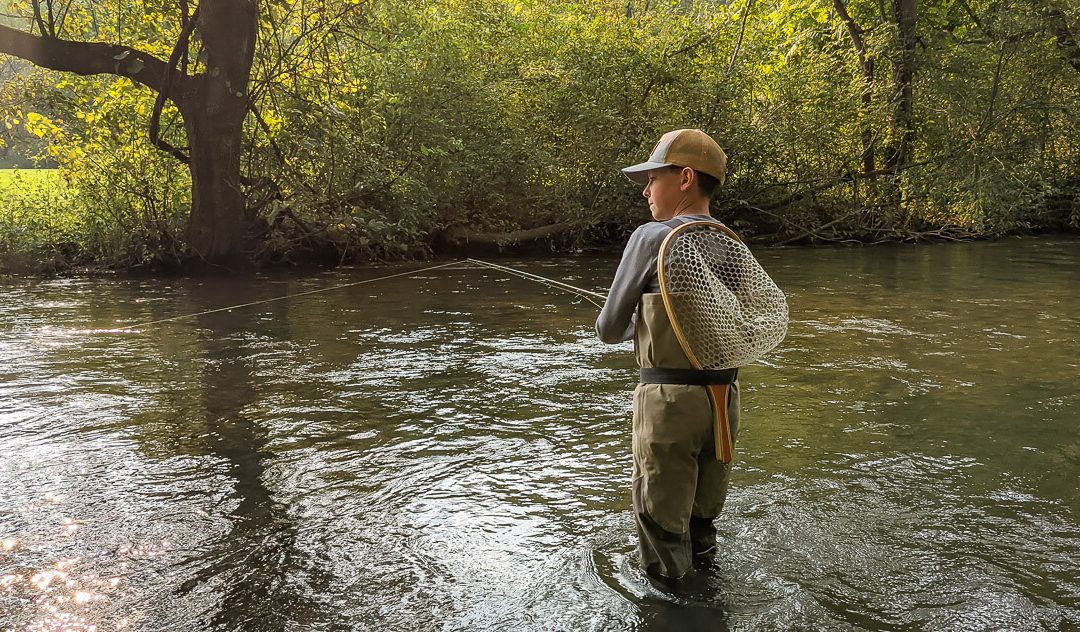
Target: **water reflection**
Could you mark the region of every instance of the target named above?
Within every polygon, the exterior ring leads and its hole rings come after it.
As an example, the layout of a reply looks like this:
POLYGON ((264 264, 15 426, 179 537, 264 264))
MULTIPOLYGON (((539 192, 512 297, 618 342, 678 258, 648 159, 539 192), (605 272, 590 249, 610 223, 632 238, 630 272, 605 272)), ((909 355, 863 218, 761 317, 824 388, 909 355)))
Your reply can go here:
MULTIPOLYGON (((233 481, 228 504, 233 505, 227 514, 229 530, 208 548, 178 563, 180 568, 191 568, 190 576, 179 586, 179 594, 207 593, 220 602, 207 621, 211 628, 234 630, 283 630, 320 623, 319 629, 341 629, 316 599, 329 583, 324 571, 303 558, 296 546, 298 529, 288 505, 278 500, 268 485, 267 463, 275 457, 268 447, 271 430, 248 411, 258 398, 255 376, 256 355, 253 349, 262 339, 289 339, 289 303, 279 301, 265 304, 258 312, 252 310, 204 314, 196 317, 197 340, 204 353, 201 375, 201 402, 204 418, 192 430, 203 439, 210 465, 233 481)), ((208 309, 223 302, 249 302, 272 298, 281 287, 261 287, 253 292, 200 283, 189 289, 188 302, 195 309, 208 309)))

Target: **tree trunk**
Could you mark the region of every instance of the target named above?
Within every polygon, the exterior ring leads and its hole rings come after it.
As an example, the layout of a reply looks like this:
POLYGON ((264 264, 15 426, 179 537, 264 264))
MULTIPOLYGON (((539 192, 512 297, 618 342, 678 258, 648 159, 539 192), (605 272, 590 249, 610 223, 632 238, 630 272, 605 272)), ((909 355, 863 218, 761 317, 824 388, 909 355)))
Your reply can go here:
POLYGON ((891 137, 886 159, 886 168, 893 173, 898 173, 913 161, 914 128, 913 123, 913 81, 916 70, 915 52, 917 41, 917 0, 894 0, 894 15, 898 28, 899 57, 895 65, 894 76, 894 99, 895 105, 891 125, 891 137))
POLYGON ((240 173, 243 124, 248 108, 247 88, 253 59, 258 20, 257 5, 249 0, 203 0, 197 26, 207 53, 207 69, 192 99, 181 108, 190 147, 190 171, 192 178, 192 206, 187 231, 188 243, 199 257, 211 264, 234 265, 243 262, 245 245, 249 233, 240 173))
POLYGON ((1054 33, 1058 48, 1066 62, 1080 73, 1080 47, 1074 34, 1070 28, 1065 15, 1060 9, 1052 8, 1047 11, 1047 15, 1054 33))
MULTIPOLYGON (((49 29, 39 28, 44 35, 37 36, 0 24, 0 52, 25 59, 43 67, 84 75, 109 74, 128 77, 166 96, 176 104, 184 120, 190 148, 187 160, 192 178, 192 207, 187 229, 188 244, 198 257, 208 263, 233 266, 244 262, 244 246, 249 232, 240 173, 243 125, 249 102, 247 91, 254 54, 258 24, 257 0, 202 0, 196 23, 206 55, 206 71, 191 77, 172 68, 172 63, 131 47, 99 42, 78 42, 57 38, 49 29)), ((177 157, 184 159, 183 152, 176 151, 177 157)))
POLYGON ((189 167, 192 180, 191 210, 187 228, 187 241, 198 257, 209 263, 235 266, 241 262, 243 247, 248 230, 244 215, 245 199, 240 188, 240 168, 242 112, 238 123, 235 115, 218 118, 200 111, 185 116, 185 126, 191 149, 189 167))
POLYGON ((858 56, 860 70, 863 78, 863 85, 860 95, 860 105, 864 119, 861 125, 862 147, 861 163, 863 174, 873 174, 875 170, 874 132, 870 120, 869 112, 872 105, 872 99, 874 88, 874 61, 870 56, 863 35, 863 31, 849 14, 843 0, 834 0, 834 7, 846 26, 854 47, 858 56))

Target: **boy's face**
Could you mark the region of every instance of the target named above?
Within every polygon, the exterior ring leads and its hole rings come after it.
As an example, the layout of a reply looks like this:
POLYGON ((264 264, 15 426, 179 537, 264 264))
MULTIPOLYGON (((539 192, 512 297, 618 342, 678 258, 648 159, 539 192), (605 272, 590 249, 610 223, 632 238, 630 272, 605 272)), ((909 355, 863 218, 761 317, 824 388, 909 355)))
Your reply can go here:
POLYGON ((652 217, 657 221, 665 221, 670 219, 685 207, 688 197, 693 193, 690 189, 692 184, 687 176, 693 172, 687 168, 680 170, 668 168, 661 168, 648 171, 648 180, 642 193, 648 201, 652 217))

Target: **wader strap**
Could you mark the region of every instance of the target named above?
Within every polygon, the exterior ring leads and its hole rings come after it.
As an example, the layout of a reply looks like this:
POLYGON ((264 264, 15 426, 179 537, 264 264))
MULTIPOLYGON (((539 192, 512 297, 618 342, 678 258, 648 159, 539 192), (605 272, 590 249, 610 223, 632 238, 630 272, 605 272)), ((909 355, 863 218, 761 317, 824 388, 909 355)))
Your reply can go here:
POLYGON ((644 384, 671 384, 704 386, 717 385, 729 385, 735 383, 737 378, 738 368, 716 371, 689 369, 661 368, 641 368, 639 383, 644 384))

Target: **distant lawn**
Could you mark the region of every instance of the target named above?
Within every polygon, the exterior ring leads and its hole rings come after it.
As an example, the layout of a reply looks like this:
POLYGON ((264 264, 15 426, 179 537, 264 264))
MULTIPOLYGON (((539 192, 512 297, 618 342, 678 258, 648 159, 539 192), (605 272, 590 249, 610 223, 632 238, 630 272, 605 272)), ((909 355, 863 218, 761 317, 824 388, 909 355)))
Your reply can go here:
POLYGON ((48 218, 54 218, 59 214, 68 214, 71 209, 71 201, 73 191, 63 180, 59 171, 55 169, 0 169, 0 224, 16 224, 37 223, 48 218))
MULTIPOLYGON (((10 207, 12 202, 19 201, 26 203, 31 203, 36 200, 47 204, 61 198, 68 198, 71 190, 61 177, 59 170, 55 169, 0 169, 0 203, 10 207)), ((42 210, 51 210, 44 207, 42 210)))
POLYGON ((0 169, 0 189, 6 189, 20 181, 30 184, 46 184, 52 182, 60 182, 60 178, 58 170, 54 169, 0 169))
POLYGON ((0 169, 0 201, 9 202, 15 199, 30 201, 34 199, 46 201, 59 195, 65 195, 68 191, 68 187, 61 177, 59 171, 55 169, 0 169))

